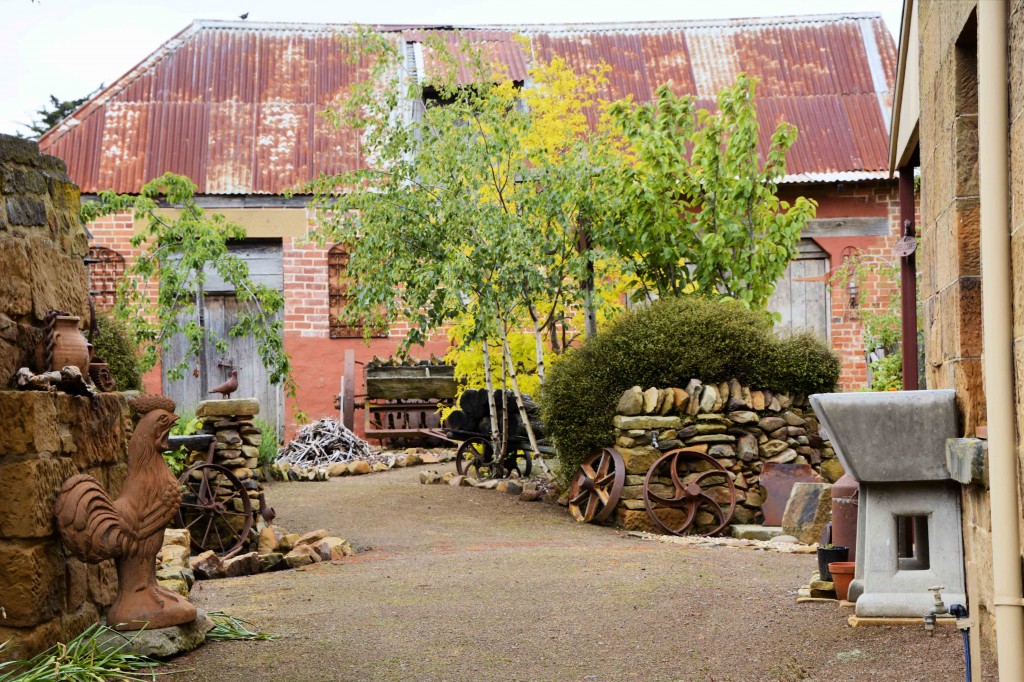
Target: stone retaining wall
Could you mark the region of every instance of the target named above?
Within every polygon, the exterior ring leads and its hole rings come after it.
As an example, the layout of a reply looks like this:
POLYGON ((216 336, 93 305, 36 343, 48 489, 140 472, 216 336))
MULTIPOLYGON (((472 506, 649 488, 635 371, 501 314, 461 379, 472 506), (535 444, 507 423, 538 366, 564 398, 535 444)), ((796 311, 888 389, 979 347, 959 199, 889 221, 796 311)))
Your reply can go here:
POLYGON ((735 380, 710 386, 692 379, 685 388, 631 388, 621 396, 614 419, 616 446, 625 462, 627 477, 614 517, 616 523, 629 529, 661 532, 648 517, 643 500, 643 481, 652 464, 667 451, 679 448, 694 449, 714 457, 729 473, 737 492, 738 501, 732 523, 759 523, 762 519, 761 508, 767 494, 759 482, 762 466, 766 462, 808 464, 828 482, 835 482, 844 472, 830 444, 819 435, 819 424, 805 396, 749 389, 735 380))
POLYGON ((65 554, 54 524, 53 506, 62 482, 80 472, 96 477, 112 499, 119 495, 127 473, 126 443, 131 424, 129 405, 120 393, 101 394, 92 400, 60 393, 0 391, 0 609, 0 641, 13 640, 0 654, 0 660, 29 657, 58 641, 67 641, 98 620, 117 594, 117 574, 112 560, 91 566, 65 554))

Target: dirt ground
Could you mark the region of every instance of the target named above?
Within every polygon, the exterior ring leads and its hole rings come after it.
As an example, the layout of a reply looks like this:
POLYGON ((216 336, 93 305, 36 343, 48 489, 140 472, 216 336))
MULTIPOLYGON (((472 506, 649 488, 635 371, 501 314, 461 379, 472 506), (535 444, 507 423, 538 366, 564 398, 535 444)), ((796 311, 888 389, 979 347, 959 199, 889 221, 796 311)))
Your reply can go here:
POLYGON ((361 552, 348 560, 291 571, 197 583, 192 598, 202 609, 227 611, 281 637, 269 642, 212 642, 173 663, 190 671, 169 679, 215 681, 295 680, 614 681, 963 680, 960 633, 945 627, 930 639, 920 627, 848 627, 847 612, 832 604, 796 604, 796 591, 816 569, 815 557, 726 548, 688 547, 636 539, 614 529, 573 523, 563 508, 542 502, 526 503, 494 491, 418 484, 420 467, 319 483, 275 483, 266 495, 278 512, 278 523, 292 533, 324 528, 351 541, 361 552))

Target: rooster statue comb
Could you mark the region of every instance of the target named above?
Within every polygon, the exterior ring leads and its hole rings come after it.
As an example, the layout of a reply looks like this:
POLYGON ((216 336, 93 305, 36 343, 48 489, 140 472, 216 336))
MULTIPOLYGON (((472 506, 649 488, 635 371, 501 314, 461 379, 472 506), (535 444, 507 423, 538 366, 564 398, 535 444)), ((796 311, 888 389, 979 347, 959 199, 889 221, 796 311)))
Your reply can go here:
POLYGON ((156 557, 162 546, 163 530, 176 515, 182 498, 181 487, 161 455, 168 447, 167 436, 178 418, 173 400, 160 395, 141 395, 130 402, 141 417, 127 445, 127 475, 119 497, 113 500, 94 477, 82 474, 71 477, 63 485, 56 500, 55 513, 58 529, 68 552, 83 561, 94 564, 108 559, 115 560, 119 581, 117 597, 107 612, 107 624, 119 630, 154 629, 192 622, 196 617, 196 609, 187 599, 158 585, 156 578, 156 557))

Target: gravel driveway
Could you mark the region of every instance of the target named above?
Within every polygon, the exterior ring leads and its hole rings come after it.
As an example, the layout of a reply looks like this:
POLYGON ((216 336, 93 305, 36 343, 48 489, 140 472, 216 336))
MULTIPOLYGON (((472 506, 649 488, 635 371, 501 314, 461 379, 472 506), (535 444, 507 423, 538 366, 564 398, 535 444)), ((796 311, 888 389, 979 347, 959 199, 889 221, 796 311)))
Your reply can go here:
POLYGON ((174 663, 192 670, 169 679, 213 681, 297 680, 606 681, 963 680, 960 634, 947 627, 929 639, 921 627, 847 627, 846 616, 833 604, 796 604, 795 593, 816 568, 814 555, 792 555, 728 548, 689 547, 640 540, 610 528, 575 524, 561 507, 541 502, 525 503, 493 491, 418 484, 420 467, 319 483, 273 483, 266 496, 279 513, 278 523, 292 533, 324 528, 351 541, 361 553, 344 561, 283 572, 197 583, 192 599, 203 609, 228 611, 282 637, 270 642, 213 642, 174 663))

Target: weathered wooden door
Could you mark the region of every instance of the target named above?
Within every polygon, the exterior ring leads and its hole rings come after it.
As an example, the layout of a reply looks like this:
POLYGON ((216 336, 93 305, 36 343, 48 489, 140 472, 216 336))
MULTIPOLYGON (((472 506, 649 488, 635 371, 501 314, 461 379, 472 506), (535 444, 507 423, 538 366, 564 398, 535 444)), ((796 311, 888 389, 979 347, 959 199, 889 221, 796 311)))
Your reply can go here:
POLYGON ((810 330, 826 341, 830 339, 830 287, 827 278, 829 270, 828 254, 809 239, 803 239, 798 246, 800 255, 791 262, 778 282, 768 305, 768 310, 781 314, 781 320, 775 328, 790 331, 810 330))
MULTIPOLYGON (((212 273, 207 273, 205 304, 205 325, 214 334, 227 342, 227 350, 221 354, 210 341, 205 345, 208 365, 207 386, 213 387, 228 379, 232 368, 238 369, 239 389, 232 397, 255 397, 260 403, 260 417, 275 427, 279 437, 283 435, 284 419, 283 386, 270 384, 267 372, 259 358, 255 340, 251 337, 231 338, 229 334, 245 304, 239 302, 231 286, 212 273)), ((220 397, 216 395, 204 395, 200 379, 197 375, 198 361, 194 358, 189 358, 190 368, 182 380, 168 379, 167 372, 183 358, 187 349, 187 342, 183 336, 177 334, 163 350, 163 389, 165 394, 174 399, 180 410, 191 411, 201 400, 220 397)), ((230 246, 230 251, 247 261, 253 281, 281 290, 283 286, 281 251, 280 243, 249 240, 230 246)))

